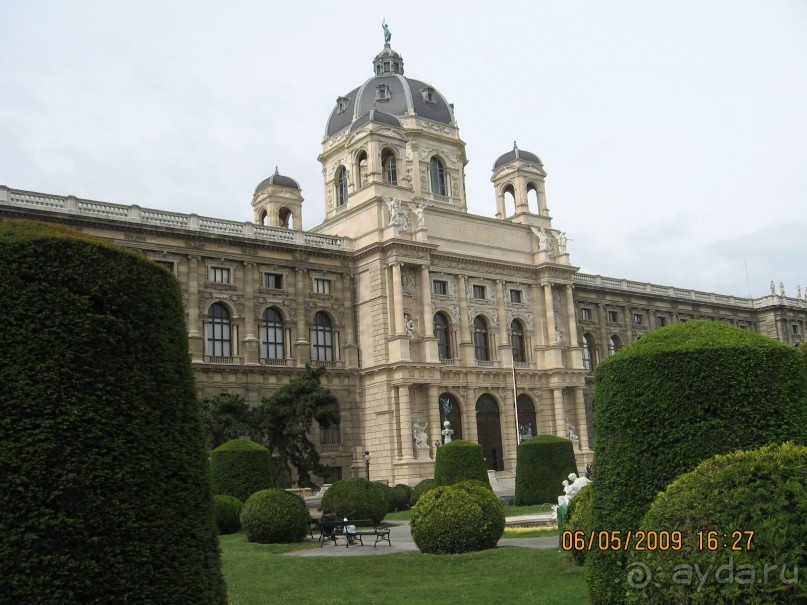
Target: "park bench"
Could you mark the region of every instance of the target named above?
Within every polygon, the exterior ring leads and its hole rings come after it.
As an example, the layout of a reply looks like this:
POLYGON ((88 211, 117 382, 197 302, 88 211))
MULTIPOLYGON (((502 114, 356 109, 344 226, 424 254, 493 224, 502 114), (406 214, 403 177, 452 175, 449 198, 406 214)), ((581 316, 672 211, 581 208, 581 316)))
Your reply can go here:
POLYGON ((390 536, 390 528, 385 525, 376 524, 373 520, 364 519, 362 520, 319 520, 320 533, 319 540, 321 548, 327 541, 333 541, 336 546, 338 537, 345 538, 346 548, 357 543, 363 546, 363 537, 372 535, 375 539, 374 549, 379 542, 386 541, 391 545, 390 536))

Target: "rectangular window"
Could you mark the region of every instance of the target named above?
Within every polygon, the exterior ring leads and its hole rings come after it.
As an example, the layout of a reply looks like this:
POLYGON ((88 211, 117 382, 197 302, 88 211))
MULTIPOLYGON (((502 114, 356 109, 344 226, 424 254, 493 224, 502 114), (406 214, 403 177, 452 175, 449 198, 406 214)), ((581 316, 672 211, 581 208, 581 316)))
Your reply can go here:
POLYGON ((634 313, 633 316, 633 324, 639 326, 643 324, 643 315, 640 313, 634 313))
POLYGON ((618 323, 618 312, 616 311, 610 310, 606 313, 608 313, 608 322, 611 323, 618 323))
POLYGON ((664 316, 657 316, 656 319, 656 324, 658 328, 665 327, 667 324, 667 318, 664 316))
POLYGON ((478 299, 486 299, 486 287, 482 285, 473 285, 473 298, 478 299))
POLYGON ((591 309, 587 308, 581 308, 581 320, 586 321, 590 321, 592 316, 591 311, 591 309))
POLYGON ((447 281, 441 280, 433 280, 433 284, 432 293, 439 295, 448 295, 448 285, 447 281))
POLYGON ((340 445, 341 443, 340 424, 333 424, 327 428, 320 427, 320 445, 340 445))
POLYGON ((211 281, 215 283, 229 284, 230 282, 231 272, 229 268, 217 267, 211 267, 210 271, 211 281))
POLYGON ((272 289, 278 289, 278 290, 283 288, 283 274, 265 273, 265 287, 272 289))
POLYGON ((158 265, 162 267, 171 273, 175 273, 175 266, 173 261, 155 260, 154 262, 158 265))
POLYGON ((327 279, 315 278, 314 281, 314 292, 320 294, 331 294, 331 280, 327 279))
POLYGON ((517 289, 510 289, 510 299, 511 303, 522 303, 523 301, 522 295, 522 291, 517 289))
POLYGON ((792 335, 797 336, 801 335, 800 334, 800 328, 799 324, 795 323, 794 322, 791 326, 792 335))

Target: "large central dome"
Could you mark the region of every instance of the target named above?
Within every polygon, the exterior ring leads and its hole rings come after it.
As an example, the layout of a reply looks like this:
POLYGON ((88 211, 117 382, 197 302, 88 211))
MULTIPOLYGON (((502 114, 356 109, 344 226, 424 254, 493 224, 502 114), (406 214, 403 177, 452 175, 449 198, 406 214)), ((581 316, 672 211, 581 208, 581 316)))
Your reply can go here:
POLYGON ((386 43, 383 50, 373 60, 375 75, 344 96, 339 97, 327 123, 325 136, 330 137, 367 115, 375 108, 380 112, 398 117, 417 116, 437 122, 455 126, 453 111, 441 93, 427 83, 405 77, 403 58, 386 43))

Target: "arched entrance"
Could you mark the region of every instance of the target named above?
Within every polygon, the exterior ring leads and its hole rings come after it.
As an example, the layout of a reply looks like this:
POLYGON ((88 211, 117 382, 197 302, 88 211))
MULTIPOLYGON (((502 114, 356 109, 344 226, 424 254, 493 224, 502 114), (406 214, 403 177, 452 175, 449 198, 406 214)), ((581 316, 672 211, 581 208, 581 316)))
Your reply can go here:
POLYGON ((482 447, 488 470, 500 470, 504 468, 500 425, 499 408, 495 399, 490 394, 484 394, 477 400, 476 407, 478 442, 482 447))

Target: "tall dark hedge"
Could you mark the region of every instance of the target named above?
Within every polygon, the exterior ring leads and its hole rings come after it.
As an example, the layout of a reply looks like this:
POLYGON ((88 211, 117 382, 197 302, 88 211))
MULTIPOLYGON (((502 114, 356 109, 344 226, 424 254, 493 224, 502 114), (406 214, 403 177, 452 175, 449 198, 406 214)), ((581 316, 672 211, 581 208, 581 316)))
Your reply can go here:
POLYGON ((567 479, 570 473, 577 473, 573 442, 567 439, 551 435, 538 435, 518 445, 517 454, 515 504, 520 506, 549 503, 556 504, 558 496, 564 494, 562 482, 567 479))
POLYGON ((221 572, 207 465, 188 350, 184 313, 178 283, 169 273, 144 258, 60 226, 11 221, 0 223, 0 282, 2 286, 3 330, 0 340, 0 588, 0 603, 86 603, 224 604, 227 592, 221 572))
MULTIPOLYGON (((655 497, 673 480, 714 455, 791 440, 803 444, 807 433, 807 368, 800 352, 795 347, 717 322, 691 321, 657 330, 632 344, 598 366, 595 375, 596 400, 595 419, 596 479, 592 485, 592 514, 594 527, 612 530, 635 530, 655 497)), ((592 551, 585 558, 591 596, 595 604, 624 602, 625 583, 614 583, 615 578, 625 579, 624 553, 592 551)))
POLYGON ((212 489, 214 494, 223 494, 233 496, 244 502, 256 492, 272 488, 273 484, 271 469, 271 454, 267 448, 247 439, 234 439, 220 446, 212 451, 210 457, 212 489))
POLYGON ((435 463, 435 486, 449 485, 466 480, 477 480, 490 487, 489 479, 483 451, 480 445, 460 439, 456 439, 438 448, 435 463))

